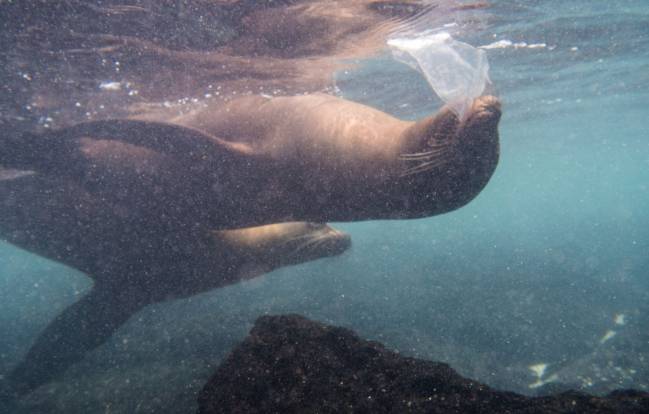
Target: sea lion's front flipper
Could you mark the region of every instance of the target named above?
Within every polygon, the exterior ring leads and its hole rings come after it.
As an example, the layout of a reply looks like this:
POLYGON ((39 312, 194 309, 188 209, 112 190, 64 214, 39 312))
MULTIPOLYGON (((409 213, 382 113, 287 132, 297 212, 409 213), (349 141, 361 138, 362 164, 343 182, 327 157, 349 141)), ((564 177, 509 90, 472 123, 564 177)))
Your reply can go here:
POLYGON ((246 154, 250 149, 244 144, 230 142, 211 135, 203 131, 191 127, 162 122, 134 120, 128 119, 117 119, 82 123, 59 131, 68 137, 85 135, 97 139, 115 139, 130 144, 140 146, 172 156, 182 156, 198 160, 203 160, 207 158, 221 159, 225 154, 230 155, 234 153, 246 154))
POLYGON ((252 151, 245 143, 232 143, 215 137, 193 128, 160 122, 116 119, 81 123, 70 127, 38 134, 28 133, 19 136, 9 135, 0 137, 0 165, 7 168, 28 169, 47 172, 53 169, 62 168, 71 163, 79 161, 82 157, 79 153, 79 139, 83 139, 116 141, 149 149, 167 155, 194 161, 233 162, 250 155, 252 151))
POLYGON ((51 322, 39 336, 24 358, 6 378, 7 383, 16 397, 26 394, 57 377, 73 364, 81 360, 87 352, 101 345, 128 319, 141 308, 140 304, 134 301, 130 291, 113 292, 96 287, 80 300, 67 308, 51 322))

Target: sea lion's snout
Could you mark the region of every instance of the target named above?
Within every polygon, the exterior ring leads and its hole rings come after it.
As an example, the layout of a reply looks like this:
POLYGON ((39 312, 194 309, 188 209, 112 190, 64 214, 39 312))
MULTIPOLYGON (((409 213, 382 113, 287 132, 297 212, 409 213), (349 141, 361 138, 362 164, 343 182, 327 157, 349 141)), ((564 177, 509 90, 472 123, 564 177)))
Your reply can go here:
POLYGON ((475 99, 472 107, 473 111, 490 110, 500 112, 501 110, 501 104, 500 100, 496 97, 491 95, 485 95, 475 99))
POLYGON ((351 247, 351 236, 348 234, 330 227, 328 227, 328 232, 326 236, 326 240, 322 247, 327 256, 333 256, 341 254, 347 250, 351 247))
POLYGON ((500 100, 493 96, 483 96, 474 100, 472 107, 457 137, 459 151, 470 158, 477 157, 480 161, 485 157, 494 156, 498 156, 498 125, 502 113, 500 100))
POLYGON ((406 131, 404 143, 405 152, 400 155, 403 167, 401 175, 406 176, 421 175, 433 171, 440 172, 458 171, 469 158, 481 158, 475 155, 485 149, 485 155, 490 156, 494 141, 497 148, 497 127, 501 114, 501 104, 498 98, 491 96, 482 96, 474 100, 463 122, 450 106, 445 106, 435 115, 416 123, 406 131))
POLYGON ((322 223, 298 222, 299 223, 285 224, 286 227, 293 226, 292 230, 286 234, 289 237, 282 243, 277 245, 275 249, 271 253, 267 252, 270 256, 268 260, 280 260, 282 265, 297 264, 322 258, 335 256, 341 254, 351 247, 351 238, 347 233, 337 230, 326 224, 322 223))
POLYGON ((412 153, 403 154, 399 157, 403 162, 402 178, 401 185, 410 187, 410 192, 404 209, 409 211, 408 217, 421 217, 453 210, 464 205, 477 196, 487 183, 495 170, 499 156, 499 146, 498 125, 501 115, 501 104, 498 98, 491 96, 483 96, 475 99, 463 121, 447 106, 441 109, 437 114, 416 123, 407 131, 406 138, 412 142, 419 143, 419 147, 412 148, 412 153))
POLYGON ((465 124, 465 125, 469 126, 474 123, 481 123, 485 126, 497 127, 499 121, 502 113, 501 104, 500 100, 493 96, 487 95, 475 99, 471 108, 470 113, 465 124))

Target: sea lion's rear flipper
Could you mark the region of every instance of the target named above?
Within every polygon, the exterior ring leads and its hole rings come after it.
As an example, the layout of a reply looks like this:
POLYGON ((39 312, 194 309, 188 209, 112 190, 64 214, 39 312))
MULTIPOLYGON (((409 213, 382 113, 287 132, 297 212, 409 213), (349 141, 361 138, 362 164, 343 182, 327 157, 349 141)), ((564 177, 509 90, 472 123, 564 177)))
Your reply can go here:
POLYGON ((96 348, 102 344, 128 319, 141 308, 140 304, 134 301, 130 291, 112 292, 95 287, 92 291, 77 302, 67 308, 51 322, 39 336, 24 358, 8 376, 6 380, 16 397, 26 394, 61 375, 66 369, 83 358, 85 353, 96 348))

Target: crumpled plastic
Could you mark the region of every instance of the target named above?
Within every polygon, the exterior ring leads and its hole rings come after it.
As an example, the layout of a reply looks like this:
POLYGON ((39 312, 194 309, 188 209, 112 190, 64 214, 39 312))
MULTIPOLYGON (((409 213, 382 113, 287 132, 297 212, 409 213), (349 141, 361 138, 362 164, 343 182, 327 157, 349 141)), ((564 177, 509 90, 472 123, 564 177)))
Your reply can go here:
POLYGON ((448 32, 440 32, 428 33, 424 32, 415 36, 392 38, 387 42, 395 59, 422 73, 437 95, 463 120, 471 106, 474 99, 482 95, 490 81, 488 73, 489 65, 485 51, 456 40, 448 32))

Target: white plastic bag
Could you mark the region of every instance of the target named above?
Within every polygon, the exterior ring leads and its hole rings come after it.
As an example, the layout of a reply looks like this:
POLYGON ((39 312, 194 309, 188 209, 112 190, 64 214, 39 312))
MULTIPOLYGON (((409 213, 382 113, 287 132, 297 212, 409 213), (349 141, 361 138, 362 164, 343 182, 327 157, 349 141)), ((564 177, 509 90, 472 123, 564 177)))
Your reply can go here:
POLYGON ((488 74, 489 66, 485 51, 475 48, 468 44, 455 40, 446 32, 424 33, 416 36, 389 39, 388 43, 396 60, 405 63, 423 74, 437 95, 455 111, 459 118, 463 120, 474 99, 482 95, 487 85, 490 81, 488 74))

